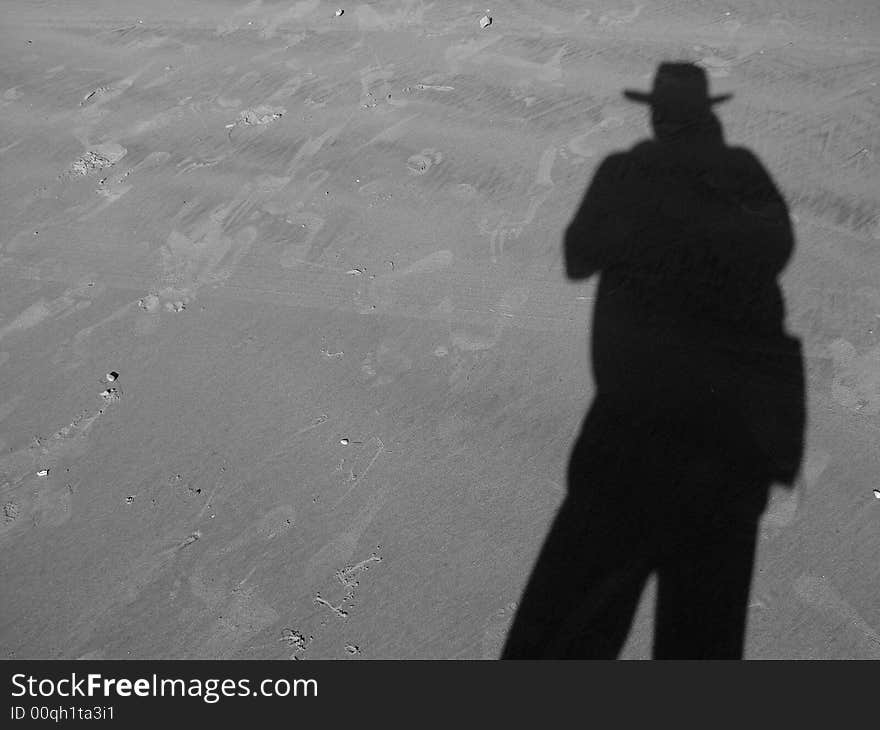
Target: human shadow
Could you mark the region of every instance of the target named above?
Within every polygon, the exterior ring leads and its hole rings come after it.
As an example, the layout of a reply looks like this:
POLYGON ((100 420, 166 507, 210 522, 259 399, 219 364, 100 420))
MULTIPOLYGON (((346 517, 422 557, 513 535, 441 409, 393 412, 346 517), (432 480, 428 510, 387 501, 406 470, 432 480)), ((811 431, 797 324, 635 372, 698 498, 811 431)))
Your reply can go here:
POLYGON ((596 393, 570 457, 567 494, 533 569, 501 658, 616 658, 625 642, 646 580, 657 577, 653 654, 655 658, 741 658, 759 520, 773 483, 791 487, 800 468, 806 407, 800 342, 784 330, 784 299, 777 279, 792 254, 794 242, 786 203, 758 159, 746 149, 727 146, 712 105, 729 97, 709 97, 705 72, 690 63, 662 63, 650 93, 624 92, 629 99, 649 104, 655 137, 602 161, 564 238, 567 276, 578 281, 598 274, 591 333, 591 354, 596 393))

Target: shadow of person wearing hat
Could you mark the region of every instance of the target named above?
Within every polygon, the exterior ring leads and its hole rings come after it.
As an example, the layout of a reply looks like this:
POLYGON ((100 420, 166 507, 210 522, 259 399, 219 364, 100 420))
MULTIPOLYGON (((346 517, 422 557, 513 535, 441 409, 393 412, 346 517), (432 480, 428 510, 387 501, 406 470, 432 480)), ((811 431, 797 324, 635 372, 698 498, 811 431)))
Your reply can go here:
POLYGON ((576 281, 599 275, 590 336, 595 395, 569 459, 567 497, 556 517, 528 583, 503 651, 503 658, 613 658, 620 654, 647 579, 657 576, 653 654, 655 658, 741 658, 759 518, 773 483, 792 487, 800 466, 805 413, 801 344, 784 330, 784 300, 777 280, 795 247, 786 204, 763 166, 749 150, 727 146, 712 106, 730 97, 710 97, 704 71, 690 63, 662 63, 650 93, 625 91, 626 98, 649 105, 654 137, 601 163, 564 238, 567 275, 576 281))

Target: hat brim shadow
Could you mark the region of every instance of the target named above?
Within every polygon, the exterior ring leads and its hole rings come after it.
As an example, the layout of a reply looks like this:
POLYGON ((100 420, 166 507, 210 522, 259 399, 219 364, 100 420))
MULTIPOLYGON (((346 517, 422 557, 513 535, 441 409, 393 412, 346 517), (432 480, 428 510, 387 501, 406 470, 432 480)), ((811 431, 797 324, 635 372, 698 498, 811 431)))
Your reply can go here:
MULTIPOLYGON (((622 93, 626 98, 634 102, 652 105, 665 102, 679 101, 663 95, 656 95, 650 92, 645 92, 628 89, 622 93)), ((721 95, 706 97, 705 99, 695 100, 694 101, 706 106, 711 106, 725 102, 732 98, 734 94, 721 94, 721 95)))

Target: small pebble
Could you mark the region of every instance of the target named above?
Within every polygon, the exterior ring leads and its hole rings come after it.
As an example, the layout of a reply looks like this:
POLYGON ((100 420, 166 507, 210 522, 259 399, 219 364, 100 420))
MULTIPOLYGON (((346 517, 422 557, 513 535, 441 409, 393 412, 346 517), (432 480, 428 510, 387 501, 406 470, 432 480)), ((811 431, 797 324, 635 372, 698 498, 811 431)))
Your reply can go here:
POLYGON ((344 14, 344 10, 340 8, 335 11, 335 16, 338 17, 342 16, 344 14))
POLYGON ((42 469, 37 472, 38 477, 39 476, 48 476, 50 470, 48 469, 42 469))
POLYGON ((131 495, 125 498, 125 500, 126 504, 132 504, 135 498, 135 496, 133 495, 131 495))
POLYGON ((873 492, 873 494, 876 499, 880 499, 880 489, 874 489, 873 492))
POLYGON ((492 18, 487 15, 484 15, 479 22, 481 29, 484 29, 488 27, 492 24, 492 18))
POLYGON ((105 378, 107 382, 113 382, 117 380, 119 376, 119 374, 120 373, 113 371, 106 373, 105 378))
POLYGON ((340 440, 340 444, 344 446, 347 446, 350 442, 348 438, 343 438, 340 440))

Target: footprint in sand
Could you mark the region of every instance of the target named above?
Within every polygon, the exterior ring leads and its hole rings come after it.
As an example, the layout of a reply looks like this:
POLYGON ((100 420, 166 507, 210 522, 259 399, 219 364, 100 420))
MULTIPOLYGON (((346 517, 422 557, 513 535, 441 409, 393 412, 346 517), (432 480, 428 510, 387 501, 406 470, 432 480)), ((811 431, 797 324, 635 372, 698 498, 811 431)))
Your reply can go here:
POLYGON ((163 272, 156 286, 157 291, 165 292, 171 297, 178 295, 191 296, 199 286, 207 281, 207 276, 232 247, 232 238, 223 235, 221 221, 223 215, 218 215, 216 219, 212 216, 210 224, 192 238, 176 230, 172 230, 160 251, 161 265, 163 272))
POLYGON ((32 512, 32 508, 33 500, 28 492, 24 492, 21 494, 10 495, 7 491, 8 487, 7 484, 2 484, 3 492, 5 496, 2 507, 2 514, 0 514, 0 538, 15 528, 21 526, 22 517, 28 515, 32 512))
POLYGON ((75 490, 72 485, 68 484, 64 487, 42 490, 34 497, 34 508, 35 516, 33 521, 34 527, 44 526, 49 527, 57 527, 65 523, 70 517, 72 512, 73 496, 75 490))
POLYGON ((490 349, 496 345, 504 331, 511 321, 526 303, 530 295, 530 289, 526 287, 516 287, 505 292, 493 308, 498 316, 490 332, 459 329, 452 332, 450 339, 453 350, 458 350, 464 352, 475 352, 490 349))
POLYGON ((246 109, 241 111, 232 126, 265 126, 282 118, 286 112, 286 108, 266 105, 260 105, 255 107, 246 109))
POLYGON ((158 314, 161 310, 161 302, 160 297, 156 294, 152 293, 138 300, 137 304, 140 309, 149 314, 158 314))
POLYGON ((507 635, 516 613, 517 602, 510 602, 493 614, 488 621, 482 638, 482 659, 487 660, 498 659, 502 652, 507 635))
POLYGON ((275 198, 281 195, 291 177, 285 176, 262 175, 254 181, 245 185, 236 197, 192 219, 191 214, 181 213, 182 230, 172 230, 160 251, 162 274, 153 287, 153 293, 166 291, 169 297, 194 296, 202 285, 226 282, 252 247, 258 235, 256 228, 248 223, 260 208, 271 208, 275 198))
POLYGON ((379 552, 381 548, 377 546, 375 550, 366 558, 354 564, 347 564, 335 571, 335 581, 329 589, 315 594, 314 602, 327 608, 340 619, 348 618, 350 609, 354 606, 356 591, 360 584, 361 576, 377 563, 382 563, 382 558, 379 552))
POLYGON ((425 174, 433 167, 441 163, 444 157, 441 152, 432 148, 427 148, 418 153, 410 156, 407 161, 407 170, 410 175, 420 176, 425 174))
POLYGON ((115 142, 108 142, 103 144, 90 147, 84 154, 77 158, 60 177, 67 179, 86 176, 93 172, 100 171, 112 167, 127 154, 127 149, 115 142))
POLYGON ((305 584, 311 588, 315 587, 319 582, 331 574, 335 567, 343 565, 350 560, 357 548, 360 538, 360 533, 355 531, 345 531, 319 549, 309 560, 305 569, 305 584))
POLYGON ((339 443, 344 449, 344 456, 336 467, 342 488, 341 495, 337 500, 338 505, 362 483, 379 458, 385 451, 384 443, 379 437, 373 436, 364 443, 352 442, 348 439, 344 439, 339 443))
POLYGON ((504 332, 520 309, 524 306, 530 293, 529 287, 518 287, 505 292, 492 310, 498 315, 493 323, 488 323, 482 327, 471 327, 454 329, 450 335, 450 347, 446 351, 449 356, 449 364, 452 369, 448 376, 449 387, 452 393, 459 394, 473 387, 470 378, 475 359, 480 357, 479 353, 493 349, 499 342, 504 332))
POLYGON ((380 439, 374 437, 365 446, 363 459, 368 461, 363 461, 348 471, 348 478, 342 486, 344 491, 336 505, 341 505, 349 496, 363 500, 363 505, 344 530, 318 550, 309 560, 304 571, 304 582, 311 588, 341 566, 350 561, 356 550, 363 535, 389 497, 393 487, 391 482, 378 482, 375 478, 367 479, 367 475, 382 455, 388 452, 380 439))
POLYGON ((252 212, 253 207, 250 201, 236 199, 225 205, 219 206, 195 225, 189 236, 177 230, 172 230, 160 251, 162 273, 153 290, 174 303, 185 298, 192 299, 203 285, 223 282, 231 276, 238 264, 249 251, 258 236, 254 226, 244 226, 229 236, 226 231, 246 213, 252 212))
POLYGON ((555 188, 551 175, 558 151, 556 147, 550 146, 543 151, 538 162, 535 179, 526 192, 525 196, 529 201, 524 210, 520 208, 515 212, 504 209, 498 209, 489 213, 480 220, 478 227, 481 234, 489 237, 491 262, 496 263, 504 253, 504 248, 507 241, 519 238, 525 228, 532 223, 539 209, 552 193, 555 188))

